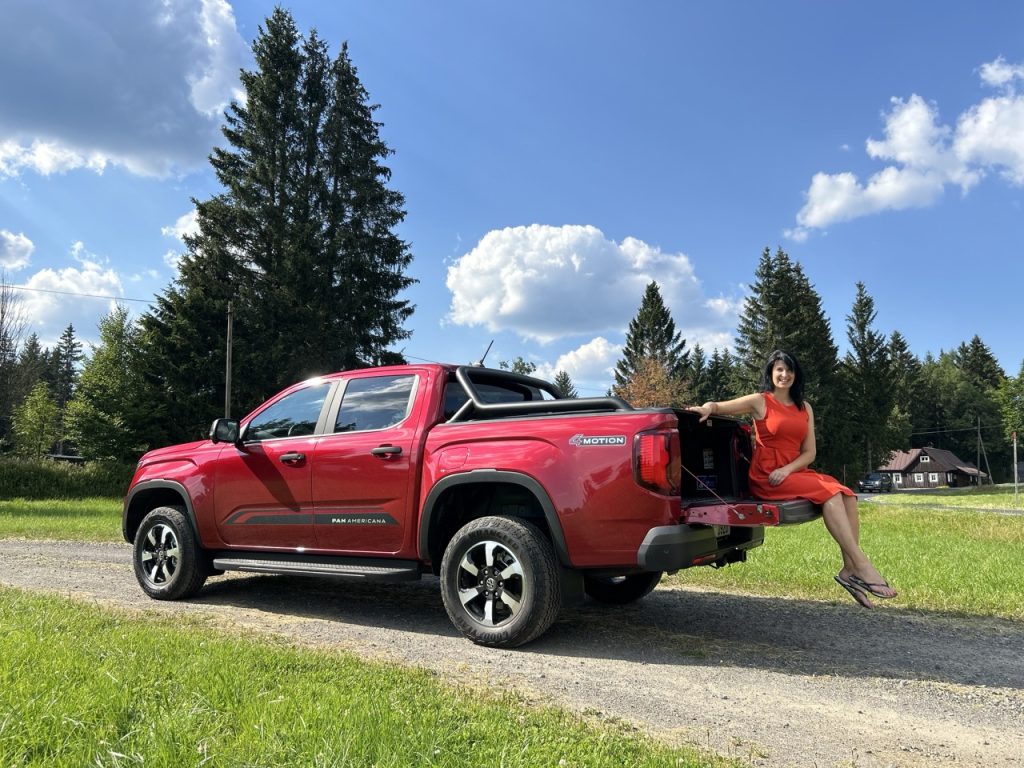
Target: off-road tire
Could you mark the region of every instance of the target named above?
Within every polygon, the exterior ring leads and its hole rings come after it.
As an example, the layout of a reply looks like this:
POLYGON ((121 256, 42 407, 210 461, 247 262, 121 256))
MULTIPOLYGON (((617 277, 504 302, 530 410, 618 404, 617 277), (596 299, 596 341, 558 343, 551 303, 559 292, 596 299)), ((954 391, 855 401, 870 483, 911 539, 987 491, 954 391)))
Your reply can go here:
POLYGON ((210 571, 206 556, 198 543, 191 525, 182 508, 176 507, 159 507, 150 511, 143 520, 136 534, 133 547, 133 566, 136 577, 144 592, 152 598, 160 600, 173 600, 186 598, 195 595, 202 587, 210 571))
POLYGON ((559 566, 551 543, 536 526, 522 519, 490 516, 472 521, 457 531, 447 546, 442 559, 440 576, 443 602, 453 624, 467 638, 480 645, 507 648, 519 646, 536 638, 548 629, 557 616, 561 605, 559 566))
POLYGON ((623 605, 637 601, 648 595, 659 584, 663 572, 646 572, 615 577, 606 577, 584 576, 584 591, 592 598, 605 604, 623 605))

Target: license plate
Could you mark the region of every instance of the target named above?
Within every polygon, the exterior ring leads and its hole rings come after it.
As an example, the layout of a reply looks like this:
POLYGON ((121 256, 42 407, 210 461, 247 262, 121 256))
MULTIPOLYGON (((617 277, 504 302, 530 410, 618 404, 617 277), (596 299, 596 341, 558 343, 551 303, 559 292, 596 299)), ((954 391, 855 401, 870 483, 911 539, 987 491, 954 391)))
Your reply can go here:
POLYGON ((713 526, 716 538, 721 538, 726 537, 730 534, 731 530, 730 526, 724 525, 715 525, 713 526))

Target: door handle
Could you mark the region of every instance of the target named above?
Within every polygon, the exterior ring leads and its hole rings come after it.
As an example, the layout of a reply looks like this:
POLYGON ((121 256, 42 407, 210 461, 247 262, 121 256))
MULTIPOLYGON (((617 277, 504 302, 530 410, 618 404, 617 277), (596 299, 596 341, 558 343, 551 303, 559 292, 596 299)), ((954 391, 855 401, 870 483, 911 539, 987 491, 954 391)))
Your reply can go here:
POLYGON ((279 458, 282 463, 289 464, 296 464, 306 459, 305 454, 292 452, 293 453, 288 453, 282 454, 279 458))
POLYGON ((397 455, 402 453, 402 446, 385 445, 387 446, 380 446, 372 449, 371 452, 372 455, 384 458, 388 457, 390 455, 397 455))

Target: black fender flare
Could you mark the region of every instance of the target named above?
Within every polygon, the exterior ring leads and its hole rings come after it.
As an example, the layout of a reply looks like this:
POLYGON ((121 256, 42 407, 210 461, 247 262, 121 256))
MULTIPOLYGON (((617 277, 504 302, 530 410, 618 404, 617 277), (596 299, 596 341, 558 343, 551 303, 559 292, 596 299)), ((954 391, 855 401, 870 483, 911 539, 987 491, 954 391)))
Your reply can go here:
POLYGON ((566 543, 559 516, 547 492, 539 482, 530 476, 518 472, 494 470, 473 470, 444 477, 431 488, 423 505, 419 525, 419 552, 421 559, 429 559, 429 535, 438 500, 448 490, 456 486, 474 484, 508 484, 517 485, 529 491, 538 501, 551 534, 553 546, 561 564, 567 567, 571 566, 566 543))
POLYGON ((180 498, 185 507, 185 512, 197 541, 201 541, 195 513, 190 496, 185 487, 179 482, 163 479, 155 479, 141 482, 132 488, 124 500, 122 522, 122 534, 126 541, 132 543, 134 538, 128 535, 129 512, 136 496, 143 492, 155 490, 169 490, 175 492, 180 498))

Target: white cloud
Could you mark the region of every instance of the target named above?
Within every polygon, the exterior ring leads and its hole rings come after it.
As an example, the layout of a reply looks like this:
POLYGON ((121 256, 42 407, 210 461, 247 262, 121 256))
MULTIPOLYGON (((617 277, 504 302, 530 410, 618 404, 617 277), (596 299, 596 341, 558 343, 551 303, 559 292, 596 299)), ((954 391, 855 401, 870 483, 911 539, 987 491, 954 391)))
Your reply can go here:
POLYGON ((540 364, 536 375, 551 381, 560 370, 568 373, 575 383, 597 383, 603 390, 611 385, 615 365, 621 355, 623 347, 599 336, 573 350, 559 356, 554 364, 540 364))
POLYGON ((0 232, 0 267, 15 270, 21 269, 29 264, 31 255, 35 248, 33 242, 22 233, 15 233, 3 228, 0 232))
POLYGON ((193 235, 198 234, 199 230, 197 210, 193 209, 179 217, 173 225, 161 227, 161 235, 168 237, 173 237, 183 241, 184 235, 193 235))
POLYGON ((996 60, 984 64, 978 69, 983 83, 992 87, 1010 87, 1015 79, 1024 79, 1024 65, 1009 65, 1001 55, 996 60))
POLYGON ((177 273, 181 259, 183 255, 180 251, 168 250, 162 257, 164 264, 176 273, 177 273))
POLYGON ((966 162, 993 169, 1012 184, 1019 186, 1024 185, 1024 97, 1012 94, 994 98, 986 99, 963 114, 958 121, 956 136, 956 147, 958 155, 966 162))
POLYGON ((885 135, 882 140, 868 139, 864 147, 869 158, 891 163, 862 183, 852 172, 814 174, 805 196, 806 202, 797 215, 797 226, 783 231, 786 237, 802 243, 813 230, 823 229, 833 224, 884 211, 931 206, 942 197, 947 186, 958 186, 964 195, 980 181, 988 170, 993 170, 1014 185, 1024 186, 1024 98, 1015 93, 1016 80, 1024 80, 1024 65, 1012 65, 1000 58, 981 66, 980 74, 983 84, 1004 89, 1000 96, 985 99, 964 111, 958 118, 955 131, 939 122, 938 107, 915 94, 906 101, 894 98, 890 112, 885 116, 885 135))
POLYGON ((115 271, 98 263, 95 256, 87 251, 82 243, 76 242, 71 249, 71 254, 80 266, 60 269, 44 269, 29 277, 24 286, 30 290, 24 292, 23 305, 31 331, 37 333, 44 346, 53 346, 68 323, 73 324, 78 338, 84 340, 95 339, 99 320, 116 306, 116 299, 94 298, 123 296, 122 280, 115 271))
MULTIPOLYGON (((593 226, 568 225, 559 227, 534 224, 488 232, 471 251, 458 258, 448 269, 447 286, 453 295, 447 320, 458 325, 486 327, 491 333, 509 329, 524 338, 546 343, 573 335, 623 333, 638 308, 646 285, 653 280, 658 282, 663 298, 686 339, 690 329, 709 326, 709 308, 689 258, 681 253, 667 253, 636 238, 626 238, 620 243, 614 242, 593 226)), ((735 317, 726 320, 715 317, 723 331, 735 326, 735 317)))
MULTIPOLYGON (((174 238, 183 242, 185 235, 195 235, 199 233, 198 214, 195 208, 180 216, 173 225, 161 227, 161 234, 166 237, 174 238)), ((177 273, 183 253, 181 251, 169 250, 163 254, 163 261, 173 272, 177 273)))
POLYGON ((232 9, 224 0, 92 0, 86 4, 75 0, 8 0, 4 5, 4 30, 0 52, 0 70, 19 75, 0 79, 0 175, 13 176, 28 170, 45 175, 86 168, 98 172, 113 164, 140 175, 162 176, 201 167, 218 136, 219 114, 230 99, 239 97, 238 70, 247 60, 247 47, 236 30, 232 9))

